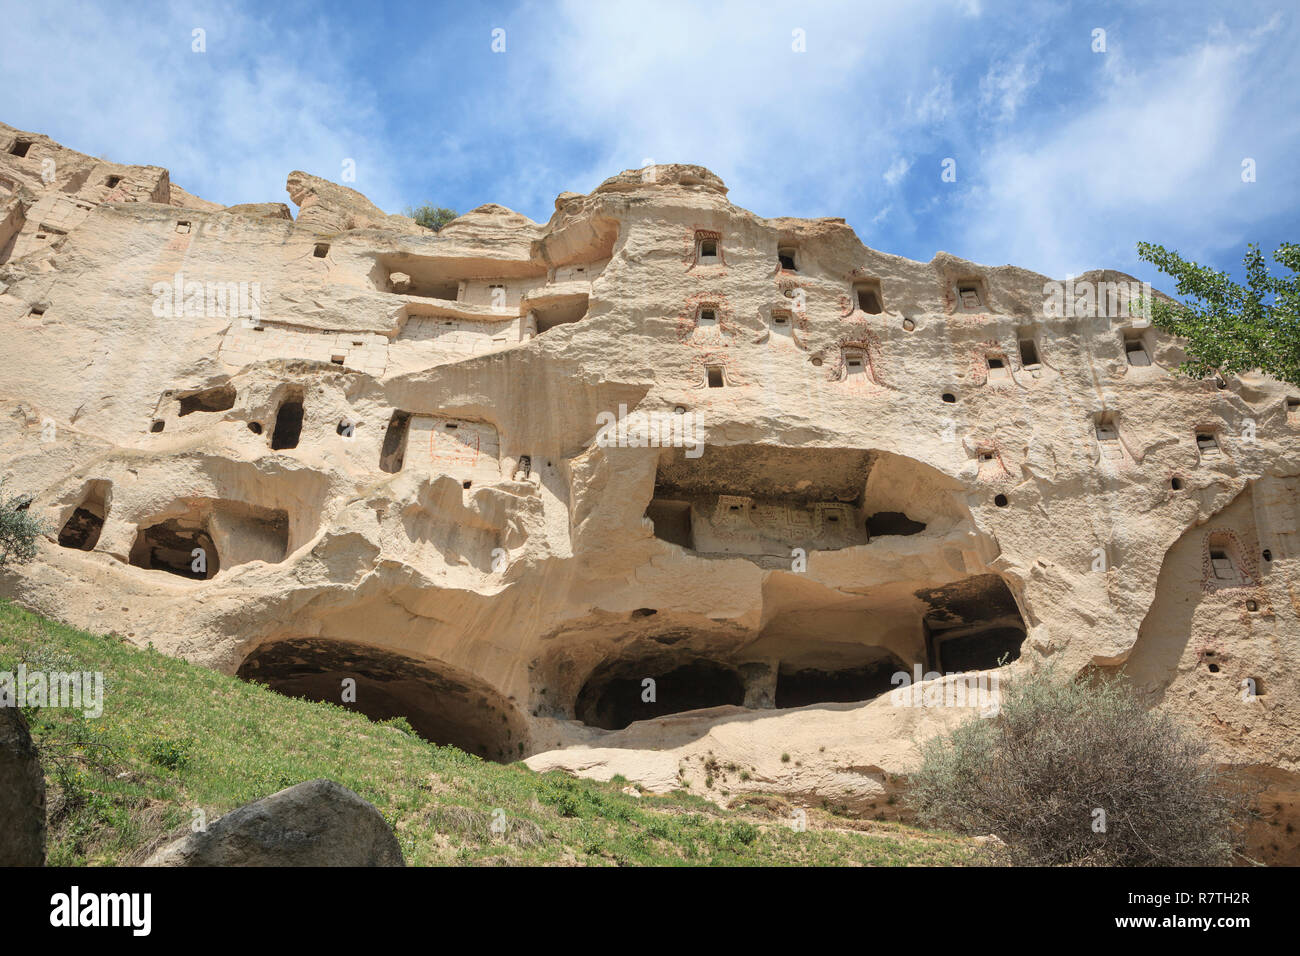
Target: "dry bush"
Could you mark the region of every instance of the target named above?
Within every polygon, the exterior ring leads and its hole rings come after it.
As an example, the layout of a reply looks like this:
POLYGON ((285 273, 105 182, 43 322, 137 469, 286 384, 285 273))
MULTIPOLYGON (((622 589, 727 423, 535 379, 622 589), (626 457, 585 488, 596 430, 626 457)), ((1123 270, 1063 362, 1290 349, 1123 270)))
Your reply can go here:
POLYGON ((1049 668, 1002 685, 999 715, 974 719, 924 747, 924 765, 912 780, 909 797, 923 823, 965 833, 997 835, 1006 845, 1005 860, 1018 865, 1161 866, 1222 865, 1231 862, 1245 823, 1250 798, 1238 779, 1222 772, 1206 759, 1206 745, 1180 729, 1165 713, 1147 710, 1125 681, 1071 681, 1055 679, 1049 668))

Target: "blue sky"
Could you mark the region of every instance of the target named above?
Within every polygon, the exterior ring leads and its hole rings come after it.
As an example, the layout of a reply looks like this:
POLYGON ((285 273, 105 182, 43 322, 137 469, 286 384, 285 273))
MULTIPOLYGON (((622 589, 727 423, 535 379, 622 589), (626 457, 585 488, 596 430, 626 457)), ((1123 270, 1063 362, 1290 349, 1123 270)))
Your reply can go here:
POLYGON ((704 164, 726 180, 733 201, 764 216, 844 216, 868 246, 926 261, 939 249, 990 265, 1010 263, 1059 277, 1093 268, 1119 268, 1173 290, 1134 255, 1137 240, 1155 241, 1237 275, 1245 244, 1300 239, 1300 8, 1292 2, 1168 3, 800 2, 343 3, 94 3, 0 0, 7 38, 0 70, 0 120, 118 162, 162 164, 188 191, 222 203, 286 201, 285 175, 298 168, 338 181, 347 158, 356 161, 356 187, 389 212, 426 201, 463 210, 495 201, 545 222, 560 191, 589 191, 608 175, 652 161, 704 164), (195 28, 205 30, 206 53, 191 51, 195 28), (944 159, 955 160, 956 183, 941 180, 944 159), (1242 182, 1244 159, 1254 159, 1256 181, 1242 182), (505 52, 492 52, 494 29, 504 30, 505 52), (1095 29, 1105 30, 1105 52, 1093 52, 1095 29))

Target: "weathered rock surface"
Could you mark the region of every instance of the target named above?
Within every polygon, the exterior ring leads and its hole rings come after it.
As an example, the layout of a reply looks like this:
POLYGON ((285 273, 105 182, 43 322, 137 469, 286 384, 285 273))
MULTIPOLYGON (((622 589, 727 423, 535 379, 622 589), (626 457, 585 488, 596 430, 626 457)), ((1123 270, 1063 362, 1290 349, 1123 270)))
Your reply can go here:
POLYGON ((588 194, 562 192, 546 224, 487 203, 433 233, 376 208, 358 192, 297 171, 288 180, 299 218, 283 219, 268 203, 216 209, 172 187, 165 169, 112 165, 0 125, 0 468, 55 528, 36 562, 0 576, 0 591, 39 611, 304 696, 338 702, 341 679, 357 680, 357 708, 378 719, 402 714, 422 736, 485 756, 670 787, 688 778, 697 792, 776 790, 896 814, 889 792, 916 763, 919 743, 975 711, 961 706, 898 707, 888 694, 896 672, 1010 674, 1039 662, 1127 671, 1153 704, 1168 708, 1209 741, 1218 760, 1251 770, 1266 788, 1255 848, 1270 859, 1300 862, 1300 681, 1300 390, 1254 375, 1198 382, 1176 374, 1182 346, 1129 313, 1129 276, 1098 270, 1073 279, 1068 309, 1051 308, 1050 279, 1013 266, 987 267, 942 252, 922 263, 867 248, 842 219, 763 219, 732 203, 719 177, 696 165, 619 172, 588 194), (744 766, 724 779, 701 765, 744 766))
POLYGON ((144 862, 144 866, 270 866, 275 867, 404 866, 398 841, 379 810, 350 790, 326 778, 302 783, 236 809, 209 824, 205 832, 191 833, 157 851, 144 862))
POLYGON ((0 866, 43 866, 45 856, 46 826, 46 801, 44 777, 38 753, 21 712, 16 707, 0 706, 0 866))

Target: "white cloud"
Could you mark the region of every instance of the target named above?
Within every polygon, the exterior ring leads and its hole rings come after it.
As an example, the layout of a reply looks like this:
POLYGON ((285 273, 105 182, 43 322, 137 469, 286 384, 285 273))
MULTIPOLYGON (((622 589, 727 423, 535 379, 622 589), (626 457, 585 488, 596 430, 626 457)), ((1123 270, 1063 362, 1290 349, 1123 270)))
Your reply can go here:
POLYGON ((892 187, 897 186, 911 167, 912 162, 901 157, 895 159, 885 171, 882 177, 887 184, 892 187))
POLYGON ((0 63, 0 89, 12 92, 3 98, 5 122, 49 135, 70 148, 122 162, 168 166, 174 181, 199 196, 227 204, 262 201, 289 201, 284 189, 287 173, 297 167, 338 181, 345 157, 357 160, 357 187, 381 204, 396 199, 390 160, 374 130, 378 113, 374 92, 349 78, 340 56, 347 39, 313 21, 302 21, 291 31, 277 30, 257 16, 228 7, 182 11, 172 7, 106 8, 92 2, 9 4, 5 11, 6 51, 0 63), (206 30, 206 52, 192 52, 190 35, 195 27, 206 30))
POLYGON ((946 119, 951 115, 953 106, 953 99, 952 78, 948 77, 936 81, 914 109, 913 114, 917 122, 923 124, 937 123, 946 119))
POLYGON ((1294 118, 1298 99, 1294 86, 1278 82, 1277 73, 1263 86, 1254 78, 1270 74, 1255 67, 1261 52, 1254 40, 1216 37, 1168 58, 1147 57, 1140 68, 1123 67, 1118 59, 1107 64, 1102 88, 1089 106, 1061 111, 1058 124, 1040 119, 1032 130, 1009 131, 995 140, 981 158, 977 186, 964 195, 956 219, 961 250, 976 251, 985 262, 1012 262, 1053 275, 1133 262, 1137 239, 1167 243, 1186 236, 1213 249, 1241 245, 1243 227, 1297 202, 1297 175, 1282 168, 1300 147, 1300 131, 1293 122, 1268 122, 1267 113, 1294 118), (1249 185, 1240 182, 1240 158, 1250 155, 1275 163, 1272 182, 1249 185))
POLYGON ((1028 58, 1037 54, 1036 49, 1031 49, 1012 62, 1001 61, 993 64, 980 82, 980 98, 982 108, 992 113, 998 122, 1007 122, 1014 117, 1030 91, 1038 82, 1042 74, 1042 65, 1031 63, 1028 58))

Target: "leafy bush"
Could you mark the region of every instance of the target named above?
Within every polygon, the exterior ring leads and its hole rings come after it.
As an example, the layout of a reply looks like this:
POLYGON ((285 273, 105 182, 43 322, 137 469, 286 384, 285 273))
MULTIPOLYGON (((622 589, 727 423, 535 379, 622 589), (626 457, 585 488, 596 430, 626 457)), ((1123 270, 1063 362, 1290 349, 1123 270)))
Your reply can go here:
POLYGON ((453 209, 425 204, 418 207, 406 207, 403 214, 415 220, 418 224, 435 232, 439 231, 447 224, 458 217, 458 213, 453 209))
POLYGON ((5 498, 0 488, 0 567, 4 567, 7 562, 24 563, 34 558, 37 552, 36 539, 45 532, 44 523, 29 513, 28 509, 33 499, 31 495, 17 495, 5 498))
POLYGON ((1217 865, 1231 861, 1247 805, 1246 791, 1206 759, 1206 746, 1178 728, 1164 712, 1148 711, 1124 681, 1059 681, 1048 668, 1003 685, 998 716, 973 719, 923 747, 923 765, 912 781, 910 798, 922 822, 966 833, 993 834, 1005 842, 1008 862, 1025 865, 1217 865))

